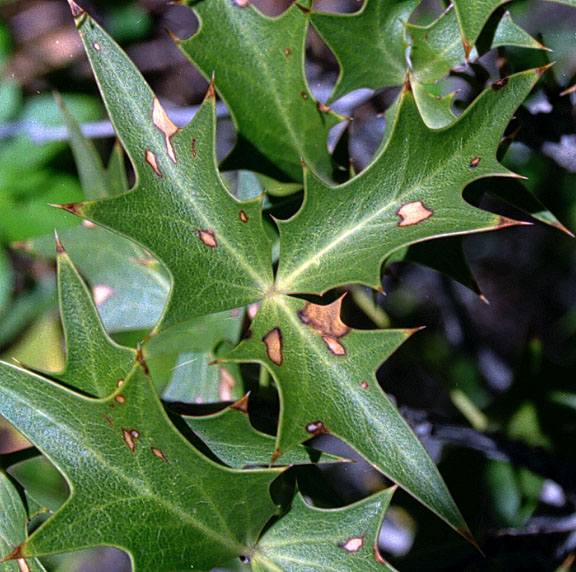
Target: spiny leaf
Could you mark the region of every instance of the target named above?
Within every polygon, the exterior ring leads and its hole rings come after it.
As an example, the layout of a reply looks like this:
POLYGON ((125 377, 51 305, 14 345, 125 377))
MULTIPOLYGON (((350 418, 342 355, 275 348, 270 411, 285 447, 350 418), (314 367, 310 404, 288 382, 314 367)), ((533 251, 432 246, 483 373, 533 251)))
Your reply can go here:
POLYGON ((379 0, 366 0, 360 11, 353 14, 334 14, 311 12, 310 18, 313 25, 334 53, 341 67, 340 75, 330 99, 337 99, 347 93, 360 88, 370 88, 375 90, 383 87, 399 85, 403 83, 408 67, 405 54, 408 46, 405 36, 405 25, 420 0, 397 0, 390 2, 383 2, 379 0))
POLYGON ((172 571, 190 569, 207 571, 227 560, 245 553, 254 544, 261 529, 275 510, 267 489, 279 472, 271 470, 234 471, 212 463, 192 447, 172 425, 164 411, 149 377, 144 372, 140 364, 136 364, 116 393, 103 400, 87 398, 22 369, 0 362, 0 413, 25 435, 61 470, 69 482, 72 493, 66 504, 11 554, 12 558, 24 558, 102 545, 116 546, 127 551, 131 557, 134 571, 172 571), (88 524, 91 531, 89 536, 84 529, 88 524))
POLYGON ((509 118, 540 76, 542 70, 530 70, 502 80, 487 90, 452 124, 444 129, 431 130, 424 124, 410 90, 404 90, 390 138, 384 150, 365 171, 346 184, 330 188, 306 170, 305 199, 301 210, 288 221, 280 221, 281 250, 276 289, 281 292, 305 292, 322 293, 335 286, 355 282, 378 288, 380 283, 379 271, 382 260, 403 246, 435 237, 489 230, 520 223, 472 207, 461 198, 464 187, 473 180, 494 175, 515 176, 496 161, 496 150, 509 118))
MULTIPOLYGON (((232 468, 240 469, 252 465, 268 465, 273 457, 276 438, 256 430, 250 422, 248 414, 248 400, 246 396, 232 405, 213 415, 191 417, 193 416, 183 416, 185 422, 219 459, 232 468)), ((281 457, 282 464, 290 465, 299 464, 307 464, 313 462, 324 462, 337 458, 298 445, 281 457)))
POLYGON ((539 42, 514 22, 509 11, 506 11, 499 23, 493 37, 491 49, 502 46, 512 46, 537 49, 547 49, 539 42))
POLYGON ((225 167, 247 169, 263 173, 278 179, 300 181, 302 177, 300 161, 303 157, 320 177, 331 181, 334 165, 327 149, 326 140, 328 132, 341 118, 316 101, 306 82, 304 64, 305 46, 308 18, 297 2, 277 18, 266 17, 249 3, 245 6, 229 0, 187 0, 200 19, 200 29, 193 37, 183 41, 177 41, 182 50, 207 78, 215 74, 217 90, 228 105, 238 129, 238 139, 235 149, 225 163, 225 167))
POLYGON ((137 354, 132 350, 115 344, 108 336, 89 292, 59 240, 58 241, 58 282, 61 312, 66 342, 66 366, 64 371, 54 376, 59 380, 96 397, 106 397, 117 389, 118 383, 131 368, 137 354))
MULTIPOLYGON (((3 516, 0 519, 0 559, 7 556, 13 549, 16 546, 25 541, 27 534, 27 514, 22 502, 15 488, 5 473, 0 469, 0 514, 3 516)), ((16 562, 12 562, 8 561, 4 562, 0 561, 0 572, 41 572, 45 571, 44 567, 35 559, 27 563, 22 559, 16 562)))
POLYGON ((468 530, 436 468, 419 441, 377 383, 374 374, 377 368, 413 331, 405 330, 355 331, 340 320, 341 299, 329 306, 320 306, 284 296, 277 296, 264 301, 252 325, 249 337, 224 358, 228 361, 255 362, 265 365, 272 373, 278 383, 281 405, 275 459, 304 440, 323 433, 335 435, 353 447, 370 463, 427 506, 458 531, 468 530))
POLYGON ((165 263, 173 277, 173 289, 159 330, 195 316, 242 306, 257 300, 266 292, 272 280, 270 246, 262 226, 261 199, 241 202, 229 194, 218 173, 215 154, 215 102, 213 86, 209 90, 204 104, 190 124, 182 131, 174 125, 134 65, 106 33, 78 6, 72 2, 76 22, 112 121, 135 167, 138 181, 133 191, 111 199, 64 206, 69 210, 136 240, 165 263), (204 275, 209 269, 210 281, 204 275))
POLYGON ((456 92, 451 93, 443 96, 437 96, 433 94, 422 84, 416 81, 412 83, 414 98, 424 122, 430 129, 439 129, 452 123, 457 119, 452 110, 452 103, 456 92))
POLYGON ((499 6, 505 3, 508 0, 453 0, 453 4, 457 15, 461 33, 463 49, 467 58, 471 51, 486 22, 494 10, 499 6))
POLYGON ((361 572, 396 571, 382 557, 378 551, 378 535, 382 521, 395 488, 390 488, 355 504, 334 510, 324 510, 309 506, 299 493, 296 497, 290 511, 286 516, 274 524, 263 536, 254 550, 252 560, 252 568, 254 572, 279 572, 280 570, 294 572, 319 572, 334 571, 361 572))

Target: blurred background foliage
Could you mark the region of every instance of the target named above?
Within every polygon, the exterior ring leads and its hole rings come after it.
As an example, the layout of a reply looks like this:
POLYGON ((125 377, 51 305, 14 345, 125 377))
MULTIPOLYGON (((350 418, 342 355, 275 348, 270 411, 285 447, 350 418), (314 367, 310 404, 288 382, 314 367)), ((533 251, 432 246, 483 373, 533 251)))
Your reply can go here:
MULTIPOLYGON (((484 559, 404 494, 397 494, 381 533, 381 548, 402 571, 570 571, 576 546, 576 250, 571 236, 549 226, 537 225, 468 237, 462 244, 477 285, 468 276, 461 281, 482 292, 484 298, 439 272, 403 260, 388 264, 383 279, 384 296, 355 286, 344 302, 347 323, 359 328, 427 326, 380 368, 379 378, 432 454, 485 553, 484 559)), ((51 372, 63 366, 63 338, 58 316, 51 238, 46 237, 54 228, 77 237, 69 252, 91 284, 106 326, 123 343, 136 343, 157 320, 170 284, 159 264, 132 265, 130 275, 114 258, 139 261, 148 254, 104 231, 96 245, 83 242, 79 220, 47 204, 80 201, 88 191, 81 188, 67 136, 65 120, 51 92, 58 90, 71 114, 90 132, 103 162, 113 168, 115 143, 66 3, 62 0, 0 0, 0 354, 51 372), (101 284, 115 284, 107 292, 101 284)), ((474 98, 492 75, 557 62, 540 86, 518 112, 502 150, 504 164, 528 180, 478 181, 465 191, 469 202, 521 219, 523 215, 492 195, 512 193, 514 185, 525 185, 569 230, 576 231, 576 94, 569 89, 576 83, 576 8, 535 0, 520 0, 506 5, 518 23, 554 52, 496 48, 433 87, 438 96, 459 89, 453 106, 456 113, 474 98)), ((189 9, 160 0, 90 0, 83 3, 128 52, 169 110, 190 110, 200 102, 208 84, 179 52, 163 29, 185 38, 198 26, 189 9)), ((244 312, 226 317, 225 329, 206 323, 180 347, 152 349, 160 389, 168 401, 186 401, 186 378, 214 387, 218 381, 206 364, 240 335, 244 312)), ((355 109, 347 142, 355 170, 364 168, 383 139, 387 109, 397 92, 391 87, 364 97, 355 109)), ((10 470, 10 476, 26 488, 32 528, 66 499, 67 487, 53 466, 41 458, 23 459, 10 470)), ((382 486, 384 480, 360 462, 322 470, 329 490, 308 492, 326 504, 353 501, 382 486)), ((127 558, 116 550, 105 549, 46 559, 45 566, 54 572, 129 570, 127 558)), ((314 31, 309 34, 307 73, 312 90, 326 98, 339 73, 336 60, 314 31)), ((27 444, 0 419, 0 449, 5 467, 12 464, 27 444)), ((265 208, 280 219, 295 211, 302 196, 298 193, 287 198, 269 197, 265 208)), ((228 179, 235 192, 245 197, 260 193, 260 181, 246 173, 228 179)), ((413 23, 428 24, 446 7, 443 2, 430 0, 417 9, 413 23)), ((219 122, 219 152, 222 157, 233 144, 234 127, 225 116, 219 122)), ((257 399, 275 401, 267 379, 247 367, 247 385, 261 383, 257 399)), ((354 11, 360 4, 352 0, 318 0, 313 6, 319 10, 354 11)), ((266 14, 277 15, 290 4, 290 0, 252 0, 266 14)), ((457 253, 451 274, 459 274, 461 239, 444 242, 445 251, 457 253)), ((117 190, 132 179, 129 164, 126 178, 118 166, 117 190)), ((426 252, 416 252, 407 259, 426 259, 426 252)), ((201 387, 210 402, 219 398, 201 387)), ((227 373, 239 381, 239 369, 227 373)), ((299 477, 306 488, 305 472, 299 477)))

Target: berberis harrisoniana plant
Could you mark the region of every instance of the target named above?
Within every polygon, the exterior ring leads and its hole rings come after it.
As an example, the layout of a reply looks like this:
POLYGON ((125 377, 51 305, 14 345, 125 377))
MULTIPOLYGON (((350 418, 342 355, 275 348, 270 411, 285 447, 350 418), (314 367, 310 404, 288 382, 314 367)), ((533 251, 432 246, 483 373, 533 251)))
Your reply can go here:
MULTIPOLYGON (((403 256, 408 246, 433 238, 492 230, 524 223, 473 207, 461 196, 465 187, 480 177, 518 177, 498 163, 496 153, 509 121, 546 69, 530 69, 494 81, 456 118, 451 96, 437 97, 430 86, 467 59, 479 56, 475 43, 500 1, 459 0, 432 25, 421 27, 407 23, 420 0, 366 0, 360 12, 348 15, 315 12, 308 1, 296 2, 277 19, 264 16, 246 0, 187 0, 201 22, 199 31, 188 40, 175 39, 186 56, 212 81, 200 110, 186 128, 177 127, 127 56, 82 7, 68 0, 111 120, 137 175, 133 190, 124 189, 120 148, 106 170, 70 115, 66 118, 88 201, 60 206, 88 222, 57 237, 58 282, 67 353, 66 369, 58 374, 38 372, 19 364, 0 363, 0 413, 61 471, 70 487, 69 499, 27 537, 26 512, 11 482, 1 474, 0 502, 4 509, 2 556, 7 570, 43 569, 35 557, 106 544, 126 550, 136 571, 210 570, 241 556, 255 571, 394 570, 378 552, 378 530, 396 486, 406 491, 464 537, 475 542, 433 461, 378 383, 374 372, 415 330, 355 330, 341 318, 342 286, 360 284, 379 291, 383 263, 403 256), (310 463, 315 453, 300 444, 325 433, 344 441, 395 485, 344 509, 319 509, 307 503, 298 491, 282 502, 271 494, 271 482, 285 477, 287 465, 310 463), (329 130, 346 119, 331 110, 329 102, 355 89, 403 86, 389 113, 384 141, 368 167, 342 184, 343 170, 325 145, 329 130), (114 330, 145 328, 151 315, 156 323, 136 351, 116 344, 109 337, 90 294, 66 250, 85 254, 96 245, 108 258, 103 271, 124 277, 126 288, 142 289, 141 305, 123 313, 121 295, 110 296, 107 325, 114 330), (252 403, 245 397, 240 364, 256 364, 272 378, 281 400, 275 439, 255 430, 247 419, 252 403), (307 84, 304 67, 306 34, 313 25, 337 57, 342 72, 330 100, 318 103, 307 84), (238 129, 236 145, 221 167, 242 170, 234 196, 221 177, 215 153, 217 92, 226 103, 238 129), (243 189, 249 170, 261 174, 270 191, 287 195, 304 186, 303 200, 297 212, 286 221, 270 218, 265 194, 243 189), (158 393, 167 401, 223 401, 233 405, 205 418, 167 413, 158 393), (195 362, 205 364, 161 389, 177 356, 179 365, 195 362), (160 318, 149 310, 150 300, 170 291, 160 318), (251 322, 243 308, 260 304, 251 322), (128 243, 105 228, 137 243, 128 243)), ((494 28, 486 49, 509 45, 540 50, 544 48, 504 14, 494 28)), ((542 222, 561 226, 547 211, 531 209, 542 222)))

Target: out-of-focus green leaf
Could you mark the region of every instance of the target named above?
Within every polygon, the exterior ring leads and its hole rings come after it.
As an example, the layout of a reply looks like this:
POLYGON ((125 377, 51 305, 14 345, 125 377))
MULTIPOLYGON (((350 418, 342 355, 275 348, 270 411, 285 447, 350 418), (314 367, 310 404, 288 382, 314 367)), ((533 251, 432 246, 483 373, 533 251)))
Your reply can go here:
POLYGON ((257 362, 268 368, 278 383, 281 403, 281 411, 274 459, 278 458, 297 444, 313 436, 328 433, 338 437, 358 451, 371 465, 377 468, 464 535, 468 530, 434 464, 419 441, 377 383, 374 374, 378 366, 413 332, 408 330, 351 331, 340 319, 341 299, 328 306, 320 306, 292 298, 279 296, 264 301, 252 325, 249 336, 238 347, 225 357, 226 361, 257 362))
POLYGON ((308 15, 296 3, 277 18, 268 18, 248 3, 244 6, 228 0, 188 0, 201 21, 199 31, 189 39, 178 42, 182 50, 208 79, 214 72, 217 91, 226 102, 238 128, 238 138, 235 148, 225 162, 225 166, 235 169, 241 168, 261 172, 280 180, 302 181, 301 159, 305 160, 315 172, 326 180, 331 180, 334 164, 328 152, 326 142, 328 131, 342 118, 316 101, 306 82, 304 60, 308 15))
MULTIPOLYGON (((8 478, 5 473, 0 470, 0 514, 3 516, 0 519, 0 558, 6 557, 14 548, 26 540, 27 534, 27 514, 20 498, 15 488, 8 478)), ((22 558, 18 561, 14 562, 0 562, 0 572, 21 572, 25 571, 34 572, 40 572, 45 570, 36 559, 26 562, 22 558)))
POLYGON ((10 262, 4 249, 0 246, 0 319, 2 318, 7 309, 12 290, 12 271, 10 262))
POLYGON ((390 488, 353 505, 337 509, 328 510, 315 508, 307 504, 299 493, 295 498, 289 513, 267 530, 253 551, 252 560, 252 569, 256 572, 323 572, 327 571, 372 572, 384 571, 395 572, 394 568, 383 559, 378 550, 378 534, 383 518, 395 488, 390 488))

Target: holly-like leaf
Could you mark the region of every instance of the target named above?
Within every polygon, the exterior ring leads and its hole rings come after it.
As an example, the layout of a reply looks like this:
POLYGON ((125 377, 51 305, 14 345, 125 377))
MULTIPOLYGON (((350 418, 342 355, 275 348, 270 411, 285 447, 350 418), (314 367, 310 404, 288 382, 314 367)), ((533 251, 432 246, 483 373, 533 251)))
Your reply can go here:
POLYGON ((366 0, 360 11, 352 14, 343 14, 311 12, 310 17, 312 24, 336 56, 342 70, 330 99, 336 99, 359 88, 370 88, 375 90, 383 87, 401 85, 405 78, 408 65, 406 58, 407 41, 405 35, 405 25, 414 10, 420 4, 419 0, 397 0, 390 2, 384 2, 377 0, 366 0), (352 43, 349 38, 355 38, 352 43))
POLYGON ((549 50, 514 22, 509 11, 506 11, 499 23, 494 34, 492 41, 491 49, 502 46, 511 46, 536 49, 542 49, 549 50))
POLYGON ((227 104, 238 129, 238 137, 235 149, 224 165, 235 170, 239 168, 261 172, 280 180, 302 181, 302 172, 300 162, 302 158, 307 161, 317 174, 327 180, 331 180, 334 164, 328 152, 326 141, 328 131, 343 118, 316 101, 306 81, 304 61, 308 16, 296 2, 278 18, 268 18, 248 3, 232 2, 228 0, 188 0, 187 4, 193 7, 200 20, 200 27, 197 33, 189 39, 177 42, 182 50, 207 78, 215 74, 217 90, 227 104))
POLYGON ((449 125, 456 120, 456 116, 452 110, 452 103, 456 92, 440 96, 435 95, 428 90, 424 85, 418 82, 413 82, 412 86, 414 94, 414 98, 423 120, 427 126, 433 129, 438 129, 449 125))
MULTIPOLYGON (((0 469, 0 513, 2 517, 0 520, 0 559, 4 558, 12 551, 14 547, 25 541, 27 534, 27 514, 21 499, 12 483, 4 472, 0 469)), ((44 567, 35 559, 27 563, 22 559, 16 562, 4 562, 0 561, 0 572, 20 572, 24 571, 33 572, 40 572, 45 571, 44 567)))
POLYGON ((53 375, 56 379, 96 397, 105 397, 117 389, 118 383, 131 368, 136 358, 136 351, 117 345, 109 337, 102 323, 89 291, 71 261, 60 241, 57 238, 58 260, 58 283, 61 313, 66 342, 66 366, 63 372, 53 375))
POLYGON ((300 442, 317 435, 329 433, 349 444, 374 466, 436 513, 455 529, 466 535, 467 528, 435 466, 423 447, 376 381, 374 373, 379 366, 413 331, 406 330, 355 331, 340 320, 341 299, 327 306, 320 306, 290 297, 277 296, 264 301, 252 325, 249 337, 224 358, 228 361, 255 362, 265 365, 272 373, 278 384, 281 408, 275 455, 276 459, 300 442))
POLYGON ((507 0, 453 0, 453 4, 456 12, 461 33, 462 43, 466 58, 470 53, 483 28, 490 16, 498 6, 504 4, 507 0))
POLYGON ((308 505, 300 494, 296 496, 289 513, 267 530, 254 550, 251 561, 253 572, 279 572, 280 570, 294 572, 323 572, 327 571, 368 572, 395 572, 394 568, 385 561, 378 551, 378 535, 383 518, 395 489, 389 488, 360 502, 342 508, 329 510, 321 509, 308 505))
POLYGON ((115 129, 135 167, 138 182, 132 191, 111 199, 68 205, 63 208, 136 240, 166 264, 173 279, 173 289, 159 330, 198 315, 239 307, 260 299, 267 291, 272 281, 270 245, 262 225, 261 198, 240 202, 229 193, 219 175, 215 154, 215 106, 214 87, 210 87, 205 102, 191 123, 182 130, 174 125, 134 65, 112 39, 73 0, 69 0, 78 28, 115 129))
POLYGON ((268 491, 271 482, 278 474, 278 470, 233 471, 208 460, 189 444, 170 422, 143 367, 137 363, 117 391, 106 399, 98 400, 82 396, 39 376, 0 361, 0 413, 25 435, 63 472, 71 487, 71 496, 62 508, 11 553, 12 558, 25 558, 101 545, 115 546, 127 551, 132 560, 134 571, 172 571, 190 569, 207 571, 227 560, 246 553, 255 542, 261 529, 275 510, 268 491))
POLYGON ((276 289, 281 292, 311 292, 320 294, 337 285, 359 282, 374 288, 380 287, 380 262, 394 251, 407 245, 435 237, 489 230, 522 223, 474 208, 463 200, 462 191, 467 184, 479 178, 491 176, 516 176, 497 162, 496 152, 503 132, 511 115, 541 75, 542 70, 531 70, 511 76, 492 85, 453 123, 444 129, 432 130, 423 122, 410 89, 404 89, 389 140, 382 152, 366 170, 346 184, 330 188, 307 170, 305 177, 305 199, 300 211, 288 221, 279 221, 281 250, 276 289))
MULTIPOLYGON (((205 416, 184 416, 183 419, 194 432, 210 449, 219 459, 232 468, 240 469, 248 466, 261 465, 268 465, 273 457, 275 449, 275 438, 271 436, 256 430, 250 422, 248 414, 248 400, 245 396, 239 401, 217 413, 205 416)), ((300 446, 296 446, 281 457, 281 463, 286 465, 303 464, 314 462, 323 462, 335 460, 333 456, 300 446)))

